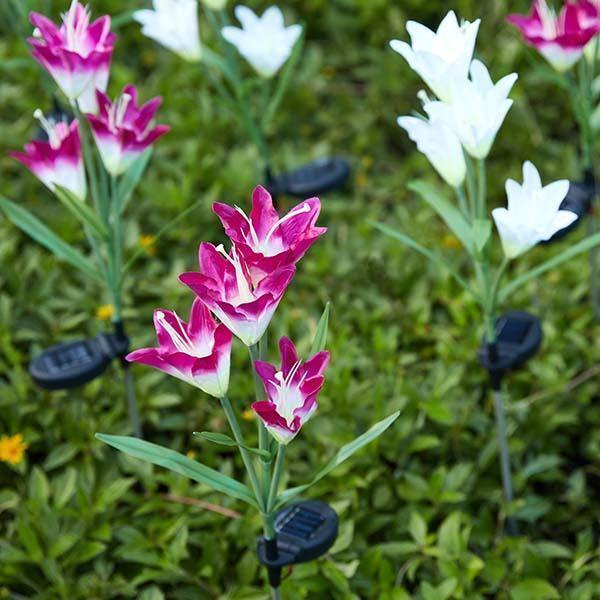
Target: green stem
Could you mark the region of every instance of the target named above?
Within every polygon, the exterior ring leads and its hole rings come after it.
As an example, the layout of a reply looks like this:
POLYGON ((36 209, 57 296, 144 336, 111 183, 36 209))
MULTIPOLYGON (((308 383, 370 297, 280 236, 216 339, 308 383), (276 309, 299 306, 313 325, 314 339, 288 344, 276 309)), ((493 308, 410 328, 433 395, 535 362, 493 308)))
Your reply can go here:
MULTIPOLYGON (((265 348, 260 348, 260 342, 250 347, 249 348, 255 385, 256 400, 259 401, 263 399, 263 389, 261 380, 255 368, 255 362, 266 358, 260 353, 265 348)), ((261 479, 263 495, 267 498, 270 492, 271 478, 271 462, 261 458, 261 479)), ((257 419, 258 434, 259 442, 259 448, 268 452, 270 439, 269 434, 261 419, 257 419)))
POLYGON ((469 221, 470 215, 468 203, 466 196, 464 186, 460 186, 455 188, 454 188, 458 200, 458 204, 461 211, 464 217, 469 221))
POLYGON ((478 181, 478 213, 477 218, 482 219, 486 219, 487 205, 486 195, 487 185, 487 176, 486 172, 485 159, 480 159, 477 161, 478 175, 477 179, 478 181))
POLYGON ((277 498, 278 489, 283 472, 285 461, 286 446, 283 444, 279 444, 278 447, 277 455, 273 473, 267 505, 267 512, 271 513, 274 509, 277 498))
POLYGON ((470 156, 466 152, 464 153, 467 170, 466 184, 468 196, 470 201, 469 205, 470 207, 471 219, 474 220, 477 216, 477 185, 475 171, 473 166, 473 162, 470 156))
POLYGON ((250 453, 245 448, 246 444, 234 411, 230 401, 226 395, 219 400, 228 421, 232 432, 236 441, 253 489, 256 498, 261 512, 264 512, 266 507, 266 498, 262 491, 250 453))

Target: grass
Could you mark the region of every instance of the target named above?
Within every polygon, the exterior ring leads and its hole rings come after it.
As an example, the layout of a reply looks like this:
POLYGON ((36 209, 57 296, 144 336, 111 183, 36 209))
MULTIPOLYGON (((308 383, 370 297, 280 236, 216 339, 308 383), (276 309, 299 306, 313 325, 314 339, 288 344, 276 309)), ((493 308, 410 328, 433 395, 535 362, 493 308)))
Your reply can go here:
MULTIPOLYGON (((463 255, 434 214, 407 189, 408 181, 423 177, 437 183, 431 169, 395 124, 396 115, 411 112, 420 83, 386 41, 404 36, 407 17, 435 25, 449 7, 440 2, 372 0, 366 2, 288 1, 288 18, 306 22, 307 48, 298 75, 269 134, 281 170, 328 153, 351 156, 354 172, 349 190, 324 197, 322 222, 330 231, 306 256, 274 320, 271 341, 286 333, 307 352, 325 303, 332 300, 329 346, 333 359, 318 414, 289 449, 289 482, 300 485, 353 436, 398 408, 403 412, 392 430, 309 492, 331 503, 342 518, 338 543, 325 559, 295 568, 282 588, 287 598, 396 600, 405 598, 592 599, 600 595, 600 559, 598 552, 600 413, 598 407, 599 331, 589 307, 588 263, 583 255, 518 292, 508 307, 528 309, 543 318, 545 339, 540 355, 510 379, 508 417, 521 538, 501 536, 504 514, 491 399, 475 355, 482 333, 477 309, 449 277, 369 225, 370 220, 401 227, 428 247, 438 248, 461 269, 463 255)), ((257 514, 241 514, 242 506, 183 478, 125 457, 94 440, 94 432, 128 433, 121 375, 116 367, 94 383, 68 393, 46 393, 34 388, 26 372, 29 359, 50 344, 108 329, 95 313, 106 301, 94 286, 25 237, 0 216, 0 433, 22 433, 29 446, 25 461, 16 467, 0 465, 0 595, 9 598, 263 599, 264 581, 253 549, 260 526, 257 514)), ((248 207, 252 187, 259 182, 258 157, 229 114, 221 108, 202 73, 142 37, 134 24, 120 29, 110 89, 114 92, 131 80, 140 85, 142 97, 164 96, 160 119, 174 128, 157 146, 150 168, 131 205, 126 239, 130 255, 137 250, 140 236, 151 234, 202 197, 201 206, 156 244, 154 256, 143 255, 126 286, 125 312, 136 348, 153 343, 152 310, 160 306, 186 314, 193 297, 177 280, 179 272, 195 268, 199 241, 225 241, 210 206, 215 199, 248 207)), ((522 161, 532 159, 546 180, 576 176, 576 131, 568 116, 568 97, 544 78, 540 62, 503 20, 507 13, 527 8, 524 2, 462 0, 455 4, 462 17, 484 17, 478 47, 495 79, 515 70, 521 74, 513 95, 516 101, 490 158, 490 207, 504 204, 503 180, 519 177, 522 161)), ((50 194, 5 153, 31 138, 33 109, 51 106, 50 88, 13 31, 0 37, 0 169, 3 194, 26 205, 72 243, 82 243, 82 231, 60 211, 50 194)), ((218 403, 159 372, 134 368, 147 439, 193 455, 226 473, 241 476, 242 466, 233 450, 191 438, 192 430, 227 431, 218 403)), ((250 405, 252 387, 245 348, 234 344, 231 397, 240 412, 250 405)), ((513 276, 561 247, 535 249, 513 267, 513 276)), ((120 1, 95 1, 94 12, 120 12, 120 1)), ((57 15, 61 2, 38 2, 47 14, 57 15)), ((569 237, 562 247, 584 236, 580 230, 569 237)))

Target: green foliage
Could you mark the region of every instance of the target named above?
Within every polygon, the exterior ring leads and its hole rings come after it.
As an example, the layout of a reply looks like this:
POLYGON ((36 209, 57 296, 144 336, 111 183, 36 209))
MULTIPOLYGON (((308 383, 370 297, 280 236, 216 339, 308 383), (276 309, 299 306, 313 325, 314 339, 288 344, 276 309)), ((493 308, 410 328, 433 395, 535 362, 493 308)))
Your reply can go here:
MULTIPOLYGON (((306 495, 330 501, 341 516, 340 537, 329 556, 294 569, 282 586, 287 599, 387 600, 555 598, 593 600, 600 596, 600 561, 597 530, 600 439, 599 381, 600 333, 589 308, 588 261, 582 253, 513 291, 510 305, 543 315, 545 342, 540 355, 510 379, 508 421, 515 476, 515 506, 503 507, 491 400, 475 354, 481 338, 477 308, 453 276, 369 225, 369 220, 394 228, 441 253, 458 276, 469 278, 463 255, 431 208, 406 188, 407 182, 426 177, 430 185, 440 186, 429 166, 394 123, 397 115, 412 111, 421 82, 386 44, 391 38, 404 36, 408 17, 434 25, 449 6, 441 2, 374 0, 281 2, 290 17, 306 23, 305 52, 269 132, 279 170, 328 153, 345 153, 353 158, 354 174, 350 191, 324 196, 322 222, 330 230, 304 258, 274 320, 269 350, 274 361, 278 336, 290 334, 307 357, 318 331, 324 305, 332 300, 327 344, 333 358, 317 414, 289 448, 288 489, 309 482, 338 449, 387 415, 403 409, 387 433, 318 482, 306 495), (505 507, 518 518, 522 536, 514 539, 501 536, 505 507)), ((93 438, 95 431, 128 435, 122 376, 115 364, 102 379, 67 394, 36 390, 26 372, 29 358, 50 344, 108 329, 94 317, 100 304, 99 287, 65 259, 58 261, 0 214, 0 434, 22 433, 29 447, 20 466, 0 465, 0 596, 39 600, 170 599, 264 599, 264 575, 253 550, 261 526, 255 510, 182 476, 116 453, 93 438)), ((140 234, 153 235, 196 203, 201 204, 157 239, 154 257, 141 251, 125 283, 125 315, 135 348, 153 344, 152 309, 162 306, 186 314, 193 297, 176 279, 179 272, 196 268, 198 241, 223 242, 224 236, 209 207, 216 198, 248 209, 252 187, 260 180, 257 154, 197 69, 155 45, 123 19, 110 87, 112 94, 131 80, 140 85, 141 99, 163 95, 160 119, 174 128, 157 146, 129 208, 132 219, 124 233, 127 257, 137 254, 140 234)), ((483 17, 479 48, 495 79, 517 69, 516 102, 494 148, 490 173, 490 208, 504 204, 503 180, 518 176, 523 159, 533 159, 545 181, 575 175, 575 130, 568 114, 569 92, 539 77, 541 63, 504 21, 506 13, 527 10, 528 2, 457 0, 454 6, 464 18, 483 17)), ((21 147, 34 134, 31 115, 36 107, 51 108, 53 88, 17 37, 20 18, 4 27, 0 43, 0 152, 1 194, 28 211, 60 238, 84 251, 82 226, 5 151, 21 147)), ((219 403, 156 371, 134 368, 146 438, 195 458, 228 477, 243 477, 237 449, 192 437, 192 430, 229 434, 219 403)), ((246 349, 235 343, 230 395, 238 413, 250 407, 252 386, 246 349)), ((511 281, 585 235, 579 230, 556 249, 541 247, 509 267, 511 281)), ((30 0, 14 4, 57 16, 67 2, 30 0)), ((93 1, 93 12, 122 13, 125 4, 116 0, 93 1)), ((252 422, 243 424, 249 445, 257 445, 252 422)))

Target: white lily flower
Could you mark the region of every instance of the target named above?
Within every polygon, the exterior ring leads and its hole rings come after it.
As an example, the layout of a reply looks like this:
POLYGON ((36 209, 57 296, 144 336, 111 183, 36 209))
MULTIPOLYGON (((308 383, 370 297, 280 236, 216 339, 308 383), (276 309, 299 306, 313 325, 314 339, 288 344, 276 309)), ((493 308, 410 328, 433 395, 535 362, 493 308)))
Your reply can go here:
POLYGON ((198 12, 197 0, 153 0, 153 10, 147 9, 135 11, 133 18, 142 25, 142 33, 174 52, 186 60, 195 62, 200 60, 202 52, 199 35, 198 12))
POLYGON ((508 208, 496 208, 492 212, 502 243, 505 256, 510 259, 517 257, 542 241, 548 240, 557 232, 572 224, 578 218, 574 212, 559 209, 569 190, 569 180, 560 180, 543 187, 538 170, 531 162, 526 161, 523 166, 523 185, 511 180, 506 181, 506 190, 508 201, 508 208))
POLYGON ((285 27, 283 12, 276 6, 269 7, 260 18, 252 10, 245 6, 236 6, 235 14, 243 28, 227 26, 222 29, 222 36, 237 49, 240 53, 262 77, 269 78, 275 75, 288 59, 294 47, 302 32, 302 26, 297 24, 285 27))
POLYGON ((475 159, 483 159, 487 156, 513 102, 508 96, 518 77, 516 73, 509 74, 494 84, 485 65, 480 60, 473 60, 470 69, 471 79, 456 82, 453 86, 452 100, 447 103, 438 101, 427 103, 424 108, 429 116, 445 121, 455 131, 466 151, 475 159))
POLYGON ((444 180, 453 187, 460 187, 464 182, 466 175, 466 165, 462 147, 457 136, 445 122, 434 119, 429 120, 408 116, 398 117, 398 125, 406 130, 411 140, 415 142, 419 151, 423 153, 444 180))
POLYGON ((400 40, 393 40, 389 43, 393 50, 402 55, 411 67, 424 81, 436 95, 440 99, 446 101, 451 99, 454 83, 467 79, 480 23, 479 19, 472 23, 465 21, 459 25, 455 12, 451 10, 442 21, 436 33, 416 21, 408 21, 406 28, 411 38, 411 45, 400 40))

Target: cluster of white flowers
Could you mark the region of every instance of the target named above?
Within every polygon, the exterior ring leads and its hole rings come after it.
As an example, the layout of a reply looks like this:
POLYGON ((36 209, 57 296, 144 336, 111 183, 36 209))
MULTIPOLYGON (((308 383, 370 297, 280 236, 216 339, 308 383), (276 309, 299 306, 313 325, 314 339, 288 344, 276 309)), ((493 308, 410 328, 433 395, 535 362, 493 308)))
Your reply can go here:
MULTIPOLYGON (((277 6, 270 6, 261 17, 245 6, 236 6, 235 15, 243 27, 224 26, 221 32, 224 39, 231 43, 256 71, 261 76, 267 78, 274 76, 288 59, 302 32, 302 27, 298 25, 285 26, 283 13, 277 6)), ((142 25, 142 33, 158 42, 187 60, 194 62, 202 60, 202 50, 199 33, 197 0, 153 0, 153 10, 139 10, 134 13, 134 19, 142 25)), ((226 0, 201 0, 210 10, 221 10, 226 5, 226 0)))
MULTIPOLYGON (((419 94, 427 117, 401 116, 397 121, 444 180, 452 187, 459 188, 464 184, 467 172, 465 153, 478 161, 486 158, 513 102, 508 97, 518 77, 514 72, 494 83, 486 66, 473 57, 480 21, 459 23, 455 11, 449 11, 436 32, 414 21, 409 21, 406 27, 411 39, 411 44, 398 40, 390 41, 391 48, 404 57, 409 65, 423 80, 436 98, 430 99, 424 91, 419 94)), ((572 223, 576 217, 574 213, 558 210, 569 189, 568 181, 560 181, 543 188, 539 174, 533 164, 526 162, 524 166, 524 185, 520 186, 513 181, 507 181, 508 209, 498 208, 492 213, 501 237, 506 256, 513 258, 572 223)))

